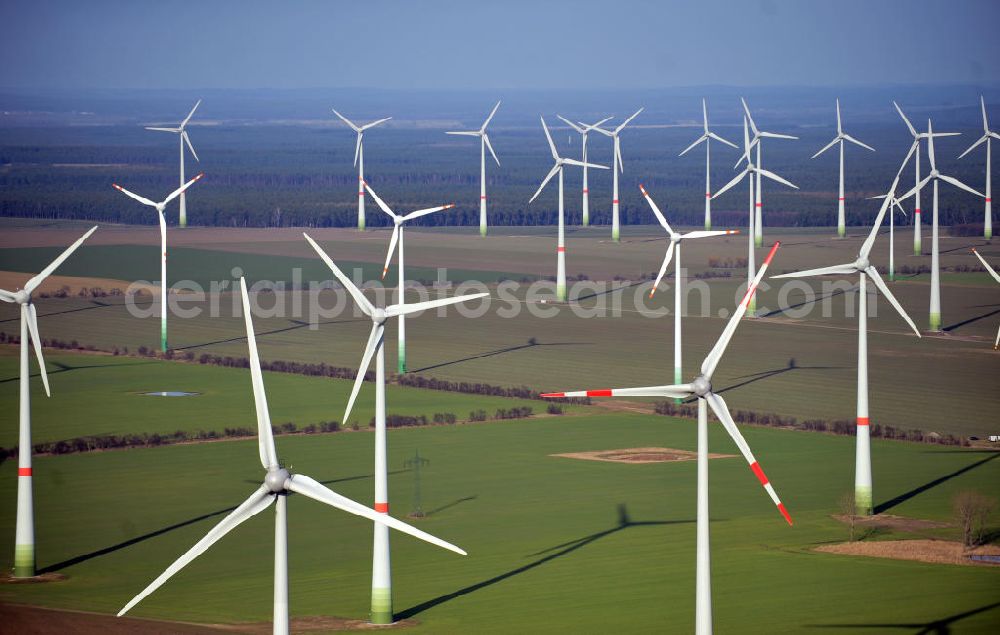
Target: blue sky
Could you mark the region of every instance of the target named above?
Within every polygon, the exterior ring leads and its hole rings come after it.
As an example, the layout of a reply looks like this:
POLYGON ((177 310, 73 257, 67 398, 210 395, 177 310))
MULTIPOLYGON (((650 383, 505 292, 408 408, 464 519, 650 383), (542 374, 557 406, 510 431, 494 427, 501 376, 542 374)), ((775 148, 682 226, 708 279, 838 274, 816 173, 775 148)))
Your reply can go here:
POLYGON ((0 88, 296 88, 356 86, 402 89, 599 89, 707 85, 845 85, 895 83, 953 83, 994 84, 1000 81, 1000 3, 995 0, 923 1, 842 0, 822 2, 808 0, 555 2, 533 1, 303 1, 41 0, 0 3, 0 88))

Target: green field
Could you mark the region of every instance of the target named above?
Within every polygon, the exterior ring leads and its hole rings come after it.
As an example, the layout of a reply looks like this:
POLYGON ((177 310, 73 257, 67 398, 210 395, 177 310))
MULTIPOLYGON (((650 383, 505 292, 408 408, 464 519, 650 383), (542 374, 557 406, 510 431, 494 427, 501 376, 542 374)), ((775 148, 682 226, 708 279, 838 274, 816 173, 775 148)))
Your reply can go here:
MULTIPOLYGON (((33 365, 32 394, 34 443, 63 440, 79 436, 207 431, 256 426, 249 370, 124 357, 51 353, 46 356, 53 396, 46 397, 33 365), (143 394, 160 391, 198 392, 195 397, 158 397, 143 394)), ((264 373, 274 426, 289 421, 301 428, 309 424, 332 420, 341 421, 353 381, 270 372, 264 373)), ((546 403, 394 386, 388 397, 388 411, 393 414, 432 417, 434 413, 454 413, 460 420, 468 418, 469 411, 482 409, 491 415, 499 408, 531 406, 537 414, 545 411, 546 403)), ((1 347, 0 352, 0 401, 16 405, 18 386, 17 358, 12 347, 1 347)), ((365 428, 374 414, 374 383, 365 382, 349 421, 365 428)), ((0 432, 0 446, 13 447, 17 442, 17 409, 12 407, 3 417, 4 424, 0 432)))
MULTIPOLYGON (((688 421, 641 415, 592 415, 505 423, 399 430, 390 432, 390 485, 396 516, 403 516, 411 493, 412 475, 401 468, 416 449, 432 461, 423 474, 423 508, 432 512, 419 526, 467 548, 464 559, 401 536, 392 537, 396 616, 417 619, 419 632, 689 632, 693 629, 695 462, 636 465, 591 462, 548 456, 552 453, 648 446, 694 449, 694 426, 688 421)), ((785 525, 740 458, 714 460, 711 464, 714 614, 718 633, 808 633, 845 624, 928 623, 977 609, 989 609, 950 624, 953 633, 994 633, 998 622, 996 569, 924 564, 813 553, 813 546, 846 539, 846 529, 831 518, 838 497, 852 486, 853 438, 745 427, 744 432, 797 523, 785 525)), ((113 613, 250 491, 261 477, 254 440, 40 458, 36 464, 39 567, 69 576, 48 585, 0 586, 1 600, 113 613)), ((270 617, 272 526, 267 512, 238 528, 137 608, 135 615, 194 621, 267 621, 270 617)), ((370 577, 370 530, 367 524, 296 496, 289 505, 291 614, 366 618, 370 577)), ((968 488, 996 494, 1000 471, 997 455, 886 441, 873 443, 876 498, 892 514, 948 521, 951 495, 968 488)), ((371 500, 371 436, 363 433, 277 438, 282 461, 349 496, 371 500)), ((14 464, 0 466, 0 545, 13 540, 14 464)), ((714 451, 736 453, 722 429, 713 422, 709 440, 714 451)), ((940 537, 955 536, 954 529, 931 532, 940 537)))

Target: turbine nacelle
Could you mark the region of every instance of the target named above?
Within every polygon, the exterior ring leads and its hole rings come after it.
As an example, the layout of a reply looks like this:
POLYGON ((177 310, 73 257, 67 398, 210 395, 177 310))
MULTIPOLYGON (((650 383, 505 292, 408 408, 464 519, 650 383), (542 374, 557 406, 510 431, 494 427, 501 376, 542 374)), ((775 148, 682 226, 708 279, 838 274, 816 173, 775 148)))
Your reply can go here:
POLYGON ((286 485, 291 475, 287 469, 281 468, 269 470, 264 478, 264 485, 273 493, 280 493, 288 491, 286 485))
POLYGON ((854 266, 858 271, 863 271, 867 269, 870 265, 868 258, 864 256, 861 256, 855 261, 854 266))
POLYGON ((710 380, 703 375, 700 375, 691 382, 691 390, 693 394, 699 397, 703 397, 712 392, 712 385, 710 380))

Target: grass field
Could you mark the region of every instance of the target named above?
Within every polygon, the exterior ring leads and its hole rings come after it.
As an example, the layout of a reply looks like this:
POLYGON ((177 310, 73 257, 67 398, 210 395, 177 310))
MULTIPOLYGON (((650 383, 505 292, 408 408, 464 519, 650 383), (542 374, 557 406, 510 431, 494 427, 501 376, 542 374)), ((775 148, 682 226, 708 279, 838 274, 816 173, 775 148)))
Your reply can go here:
MULTIPOLYGON (((393 536, 396 615, 418 620, 418 632, 689 632, 693 629, 695 463, 687 462, 639 465, 591 462, 548 456, 552 453, 648 446, 694 449, 693 423, 656 416, 602 414, 491 424, 399 430, 390 432, 390 486, 396 516, 405 514, 413 480, 402 464, 417 449, 432 462, 423 473, 423 508, 432 512, 419 526, 467 548, 465 559, 403 537, 393 536)), ((838 497, 851 486, 853 438, 745 427, 744 432, 797 523, 787 527, 739 457, 711 463, 714 615, 718 633, 809 633, 845 625, 848 631, 885 623, 927 624, 979 610, 946 625, 954 633, 992 633, 998 625, 996 569, 925 564, 813 553, 813 546, 846 540, 847 530, 832 518, 838 497)), ((39 567, 67 575, 67 580, 40 585, 0 586, 0 600, 113 613, 250 491, 261 477, 254 440, 39 458, 35 468, 39 567)), ((267 512, 238 528, 137 608, 136 615, 205 622, 266 621, 270 618, 272 526, 267 512)), ((370 576, 370 527, 365 523, 296 496, 289 504, 291 614, 366 617, 370 576)), ((948 521, 951 495, 972 488, 996 496, 1000 473, 998 454, 878 441, 873 446, 876 501, 887 513, 948 521)), ((282 461, 349 496, 371 500, 371 436, 364 433, 277 438, 282 461)), ((0 465, 0 545, 13 540, 14 464, 0 465)), ((712 451, 736 453, 722 428, 711 424, 712 451)), ((956 529, 931 531, 935 537, 954 537, 956 529)))
MULTIPOLYGON (((256 426, 249 370, 205 365, 102 355, 48 354, 47 359, 53 396, 46 398, 35 368, 32 383, 33 443, 63 440, 79 436, 148 433, 197 432, 256 426), (142 394, 156 391, 180 391, 200 393, 193 397, 159 397, 142 394)), ((270 372, 264 374, 274 425, 292 421, 299 427, 323 421, 342 420, 352 381, 270 372)), ((387 397, 389 413, 412 416, 451 412, 465 420, 471 410, 484 409, 491 415, 499 408, 530 406, 538 413, 544 413, 546 403, 394 386, 387 397)), ((16 348, 0 346, 0 402, 17 404, 18 376, 16 348)), ((356 422, 364 429, 374 414, 374 383, 364 384, 348 424, 356 422)), ((7 409, 0 432, 0 445, 10 447, 17 444, 17 409, 7 409)))

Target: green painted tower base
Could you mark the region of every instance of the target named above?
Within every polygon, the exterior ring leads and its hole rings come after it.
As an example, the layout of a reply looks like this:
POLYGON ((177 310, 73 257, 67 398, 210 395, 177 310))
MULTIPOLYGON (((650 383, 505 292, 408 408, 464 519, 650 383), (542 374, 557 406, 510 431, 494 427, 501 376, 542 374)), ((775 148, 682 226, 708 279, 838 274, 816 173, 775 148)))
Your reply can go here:
POLYGON ((873 512, 872 495, 872 487, 856 487, 855 492, 855 511, 858 516, 871 516, 873 512))
POLYGON ((164 322, 161 327, 161 351, 165 353, 168 349, 167 334, 167 328, 164 322))
POLYGON ((913 252, 915 256, 921 256, 922 254, 922 250, 921 243, 918 241, 914 243, 914 252, 913 252))
POLYGON ((764 238, 755 236, 755 238, 754 243, 756 248, 761 248, 763 245, 763 239, 764 238))
POLYGON ((35 561, 35 554, 34 545, 15 545, 14 563, 13 578, 29 578, 36 576, 35 561))
POLYGON ((479 232, 481 236, 485 238, 487 235, 487 226, 485 225, 481 225, 480 228, 479 232))
POLYGON ((406 369, 405 348, 405 344, 400 343, 398 350, 398 374, 404 374, 408 371, 406 369))
POLYGON ((612 239, 614 242, 619 243, 620 241, 620 230, 618 229, 613 229, 612 234, 612 239))
MULTIPOLYGON (((674 377, 674 384, 682 384, 682 368, 675 368, 674 377)), ((675 398, 674 401, 677 405, 678 404, 682 403, 683 399, 679 398, 675 398)))
POLYGON ((557 283, 556 292, 557 301, 564 302, 567 300, 567 294, 566 287, 565 283, 557 283))
POLYGON ((929 330, 935 332, 941 331, 941 317, 940 313, 929 313, 929 330))
POLYGON ((386 625, 393 623, 393 619, 391 590, 387 589, 378 589, 372 588, 371 618, 371 623, 376 624, 386 625))
POLYGON ((838 225, 837 233, 839 238, 845 238, 846 236, 846 227, 841 225, 838 225))

